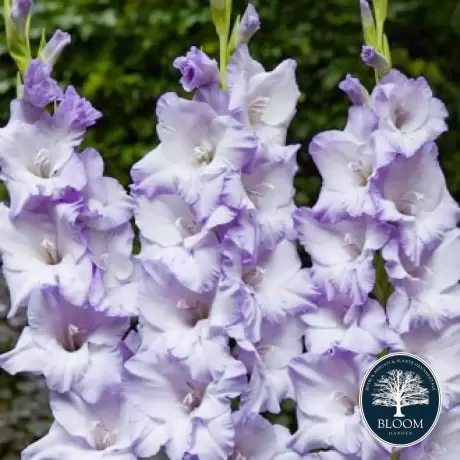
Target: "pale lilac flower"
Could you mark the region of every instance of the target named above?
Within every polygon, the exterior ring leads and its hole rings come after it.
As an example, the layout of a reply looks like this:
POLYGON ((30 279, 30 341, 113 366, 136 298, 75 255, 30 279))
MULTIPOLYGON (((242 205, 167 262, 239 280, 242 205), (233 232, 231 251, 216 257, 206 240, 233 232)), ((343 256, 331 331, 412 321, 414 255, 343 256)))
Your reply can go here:
POLYGON ((43 108, 52 102, 59 100, 64 95, 58 84, 51 76, 52 66, 34 58, 29 65, 24 75, 24 84, 22 90, 22 99, 36 107, 43 108))
POLYGON ((442 413, 438 421, 433 430, 426 439, 415 445, 402 449, 399 454, 400 460, 457 460, 460 447, 460 405, 458 405, 450 411, 442 413))
POLYGON ((300 93, 295 77, 296 65, 295 60, 286 60, 279 64, 274 70, 266 72, 261 64, 251 58, 247 45, 242 44, 237 49, 229 64, 227 71, 227 79, 230 95, 229 109, 234 116, 247 125, 253 128, 264 146, 269 147, 273 145, 285 145, 287 130, 296 112, 296 106, 300 93))
POLYGON ((458 318, 449 323, 440 330, 435 330, 425 324, 412 325, 409 331, 401 334, 400 344, 392 347, 390 351, 404 351, 415 355, 427 362, 429 366, 433 369, 439 383, 442 394, 442 403, 444 410, 449 410, 460 403, 460 373, 457 365, 460 355, 460 322, 458 318))
POLYGON ((239 340, 236 355, 245 365, 250 375, 250 379, 246 390, 242 393, 240 401, 240 409, 244 412, 250 412, 257 413, 262 412, 279 413, 281 409, 279 403, 286 399, 294 399, 294 389, 288 373, 288 365, 292 358, 300 356, 303 350, 302 337, 306 328, 298 318, 287 318, 281 323, 277 324, 263 323, 261 329, 261 340, 253 345, 248 340, 239 340))
POLYGON ((132 198, 128 195, 123 187, 115 178, 109 177, 103 175, 104 165, 101 155, 94 148, 88 148, 79 153, 79 157, 84 166, 87 179, 87 185, 82 191, 83 199, 88 209, 83 217, 86 226, 96 230, 109 230, 129 222, 133 214, 134 204, 132 198))
POLYGON ((300 145, 282 147, 283 155, 278 161, 266 162, 257 166, 252 173, 243 175, 242 180, 245 190, 249 198, 254 205, 256 211, 254 214, 257 225, 259 245, 269 250, 273 250, 282 238, 292 239, 294 235, 292 216, 295 206, 293 199, 295 192, 293 180, 298 169, 296 157, 300 145))
POLYGON ((67 194, 82 190, 86 183, 86 177, 83 165, 74 151, 79 142, 75 137, 72 127, 60 125, 61 118, 56 114, 52 117, 45 110, 33 108, 18 99, 11 103, 11 114, 9 122, 0 132, 0 153, 1 177, 5 182, 8 189, 11 201, 11 211, 14 216, 18 215, 24 207, 36 207, 45 199, 57 200, 64 199, 67 194))
POLYGON ((88 253, 86 244, 78 230, 74 227, 75 217, 71 215, 72 208, 65 204, 60 204, 50 211, 41 213, 22 213, 16 220, 12 221, 9 216, 9 209, 4 205, 0 207, 0 246, 3 262, 3 272, 9 288, 11 299, 11 309, 8 316, 13 317, 19 307, 26 306, 30 294, 37 289, 55 286, 65 298, 75 305, 81 305, 86 301, 92 281, 92 263, 88 253))
POLYGON ((89 295, 89 302, 99 311, 103 311, 107 314, 124 316, 137 314, 137 300, 138 282, 134 282, 135 270, 132 258, 132 253, 134 234, 131 226, 128 222, 113 229, 102 231, 87 229, 85 235, 88 244, 88 248, 93 264, 93 281, 89 295))
POLYGON ((350 107, 347 125, 343 131, 336 130, 323 132, 315 136, 309 145, 309 151, 323 179, 323 183, 318 200, 314 208, 315 213, 321 220, 336 221, 348 216, 353 217, 359 217, 364 215, 375 216, 375 207, 369 189, 369 182, 380 166, 394 157, 385 155, 379 155, 378 151, 372 148, 371 137, 377 126, 377 120, 371 109, 366 105, 350 107))
POLYGON ((223 273, 216 292, 215 306, 211 320, 211 326, 224 328, 229 335, 236 339, 245 338, 254 343, 261 341, 261 328, 263 319, 272 324, 278 324, 288 316, 294 316, 311 308, 318 295, 317 291, 311 279, 309 271, 301 268, 300 260, 294 243, 282 240, 273 251, 261 251, 255 261, 247 264, 243 264, 238 252, 226 249, 224 262, 223 273))
POLYGON ((204 52, 193 46, 185 57, 180 57, 176 58, 173 65, 176 69, 180 70, 182 77, 180 81, 181 84, 184 89, 189 92, 193 91, 198 88, 220 82, 219 69, 217 61, 208 57, 204 52))
POLYGON ((248 43, 252 36, 259 30, 260 26, 260 19, 258 14, 254 6, 250 3, 249 3, 242 18, 238 31, 238 43, 248 43))
POLYGON ((41 52, 39 58, 44 62, 52 66, 53 66, 59 58, 64 48, 71 43, 71 37, 69 33, 57 29, 51 38, 46 44, 44 48, 41 52))
POLYGON ((154 279, 143 272, 137 300, 139 312, 139 328, 142 341, 142 349, 150 348, 154 354, 168 354, 189 364, 191 374, 195 378, 200 375, 212 375, 213 370, 221 368, 228 359, 230 352, 228 345, 228 338, 224 333, 216 334, 210 328, 210 318, 213 314, 214 292, 208 292, 201 294, 194 293, 178 283, 169 272, 154 279))
POLYGON ((180 283, 192 290, 198 292, 210 291, 215 285, 220 274, 220 263, 221 257, 218 238, 213 230, 212 221, 202 223, 196 216, 190 208, 179 196, 171 194, 163 194, 150 199, 143 196, 138 196, 135 214, 135 219, 141 235, 142 249, 139 257, 142 263, 147 269, 156 270, 160 267, 171 272, 180 283))
POLYGON ((287 445, 303 456, 313 449, 325 449, 334 448, 341 453, 354 455, 363 460, 381 459, 384 452, 389 457, 390 448, 378 443, 363 424, 358 406, 360 385, 365 373, 375 359, 367 355, 357 355, 337 349, 330 354, 318 354, 308 353, 294 359, 289 366, 289 373, 292 379, 296 393, 298 429, 287 445))
POLYGON ((29 17, 33 4, 33 0, 13 0, 11 5, 10 16, 12 22, 17 32, 20 36, 24 38, 25 34, 25 29, 27 18, 29 17))
POLYGON ((319 302, 318 308, 304 314, 301 318, 307 326, 305 333, 305 345, 307 350, 314 353, 324 353, 333 348, 337 347, 357 353, 378 355, 384 348, 397 345, 400 337, 388 326, 385 312, 380 304, 370 298, 365 304, 349 306, 342 302, 338 301, 326 303, 319 302))
POLYGON ((372 105, 379 120, 379 130, 376 139, 376 147, 378 151, 389 151, 403 154, 409 157, 413 155, 427 142, 436 140, 438 136, 447 130, 445 119, 449 116, 445 106, 439 99, 434 97, 431 89, 424 78, 409 79, 400 72, 393 69, 388 75, 381 79, 379 83, 372 92, 372 105))
POLYGON ((241 411, 232 413, 232 417, 235 429, 235 444, 232 456, 228 457, 232 460, 246 459, 255 460, 299 460, 302 458, 294 453, 288 451, 286 445, 290 436, 289 431, 286 427, 276 424, 272 424, 267 420, 257 413, 245 413, 241 411), (291 456, 286 455, 291 454, 291 456))
POLYGON ((391 240, 383 250, 382 254, 386 261, 386 269, 395 290, 388 300, 387 311, 390 325, 400 333, 407 332, 413 324, 422 323, 428 323, 433 329, 439 329, 446 323, 459 315, 460 289, 460 267, 458 255, 460 251, 460 229, 452 229, 444 238, 437 248, 432 251, 428 251, 423 254, 419 265, 414 265, 404 254, 398 245, 398 240, 391 240))
POLYGON ((309 208, 301 208, 294 212, 294 220, 300 241, 311 257, 313 263, 312 272, 313 280, 324 290, 327 301, 333 301, 337 296, 352 304, 361 304, 365 302, 375 283, 375 269, 373 265, 373 259, 375 251, 381 249, 389 237, 388 228, 383 224, 377 224, 367 219, 355 220, 345 220, 332 224, 320 223, 309 208))
POLYGON ((125 364, 127 371, 125 386, 129 404, 149 417, 151 434, 154 439, 157 433, 166 433, 165 451, 170 460, 182 460, 187 453, 190 458, 210 459, 226 458, 232 453, 234 442, 234 432, 231 417, 230 399, 237 397, 243 389, 247 381, 244 366, 238 361, 231 359, 219 371, 214 373, 212 380, 203 378, 198 380, 192 377, 191 370, 182 362, 176 359, 155 357, 150 350, 139 353, 125 364))
POLYGON ((422 252, 426 249, 432 249, 443 237, 447 231, 455 227, 460 216, 460 210, 458 205, 447 190, 446 182, 438 161, 438 151, 434 142, 426 145, 413 156, 409 158, 399 155, 390 163, 380 169, 372 180, 372 188, 378 216, 380 220, 395 223, 398 228, 401 245, 405 253, 415 264, 419 263, 422 252))
POLYGON ((161 144, 153 151, 149 153, 133 167, 131 174, 134 182, 132 189, 135 194, 144 193, 152 197, 155 193, 169 192, 180 193, 197 211, 203 219, 209 217, 218 205, 225 185, 226 176, 233 171, 240 172, 252 162, 258 145, 257 139, 249 130, 229 116, 220 116, 209 106, 203 102, 185 100, 172 93, 168 93, 159 100, 157 107, 159 123, 157 128, 161 144))
POLYGON ((374 47, 365 45, 362 49, 361 58, 364 63, 368 66, 372 67, 380 73, 383 74, 387 73, 390 69, 389 63, 385 57, 377 51, 374 47))
POLYGON ((123 394, 106 392, 95 404, 88 404, 76 395, 71 393, 51 395, 51 406, 55 420, 48 434, 25 449, 20 457, 24 460, 82 460, 136 460, 140 457, 144 458, 157 453, 164 439, 158 432, 154 438, 148 430, 148 420, 141 412, 134 409, 128 405, 123 394))
POLYGON ((30 372, 34 374, 43 374, 49 389, 61 393, 72 391, 77 393, 91 403, 96 402, 106 388, 119 389, 121 382, 122 356, 119 343, 129 324, 129 319, 110 319, 86 306, 73 306, 66 301, 54 290, 49 289, 42 292, 36 291, 32 294, 28 307, 28 326, 23 330, 15 349, 0 356, 0 365, 9 373, 14 375, 20 372, 30 372))
POLYGON ((370 96, 365 87, 361 84, 359 80, 349 74, 347 74, 346 78, 339 84, 339 88, 346 93, 353 105, 360 106, 366 104, 370 101, 370 96))

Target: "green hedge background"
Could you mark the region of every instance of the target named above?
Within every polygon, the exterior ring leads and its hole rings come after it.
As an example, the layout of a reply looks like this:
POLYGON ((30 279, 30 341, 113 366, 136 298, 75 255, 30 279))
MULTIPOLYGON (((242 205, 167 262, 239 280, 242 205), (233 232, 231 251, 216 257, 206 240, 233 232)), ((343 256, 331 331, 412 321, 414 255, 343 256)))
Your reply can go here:
MULTIPOLYGON (((183 54, 193 45, 202 46, 205 51, 214 56, 218 55, 217 43, 206 0, 37 0, 32 25, 32 36, 37 47, 41 28, 45 26, 48 36, 58 27, 71 33, 73 41, 56 67, 56 77, 65 84, 70 82, 104 114, 103 120, 89 134, 85 143, 99 149, 106 161, 106 173, 117 177, 126 186, 129 182, 129 170, 132 164, 155 146, 155 101, 165 91, 180 91, 177 71, 171 67, 173 58, 183 54)), ((301 168, 296 180, 298 205, 313 204, 321 182, 307 154, 308 141, 318 131, 343 127, 347 113, 347 100, 337 87, 348 71, 359 77, 370 87, 374 74, 360 62, 361 30, 358 0, 253 0, 262 17, 263 27, 251 43, 252 53, 269 69, 288 56, 298 61, 298 80, 302 93, 297 115, 290 132, 290 141, 303 144, 299 159, 301 168)), ((386 28, 390 40, 394 66, 413 76, 424 75, 433 87, 436 94, 446 102, 450 113, 450 132, 440 139, 441 158, 450 189, 456 198, 460 198, 460 40, 460 3, 452 0, 389 0, 389 17, 386 28)), ((17 459, 24 446, 46 432, 48 423, 47 393, 41 380, 8 376, 0 371, 0 459, 5 460, 17 459)), ((6 51, 3 27, 0 31, 0 119, 3 125, 8 120, 9 102, 14 96, 15 68, 6 51)), ((20 318, 10 323, 0 319, 0 352, 10 349, 14 344, 24 321, 20 318)), ((246 1, 234 0, 236 10, 243 12, 246 1)))

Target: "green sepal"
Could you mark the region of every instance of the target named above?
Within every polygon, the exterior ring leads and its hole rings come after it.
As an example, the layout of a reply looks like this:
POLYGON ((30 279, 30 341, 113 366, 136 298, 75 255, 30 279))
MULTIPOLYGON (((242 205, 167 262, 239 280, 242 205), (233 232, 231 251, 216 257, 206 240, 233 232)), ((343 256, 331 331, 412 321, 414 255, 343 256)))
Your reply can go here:
POLYGON ((39 46, 37 54, 39 57, 45 47, 47 42, 46 41, 46 33, 44 28, 43 28, 41 33, 41 37, 39 46))
POLYGON ((4 0, 4 20, 6 36, 7 46, 9 53, 16 64, 20 73, 23 75, 28 67, 31 60, 32 59, 29 40, 30 16, 29 14, 25 24, 24 36, 20 35, 12 23, 10 15, 11 11, 11 0, 4 0))
POLYGON ((22 80, 21 73, 19 72, 17 72, 16 81, 16 91, 17 97, 18 99, 22 98, 22 80))
POLYGON ((389 65, 389 66, 391 70, 392 65, 392 61, 389 43, 388 39, 386 34, 383 34, 382 45, 382 53, 383 55, 386 59, 389 65))
POLYGON ((236 19, 231 33, 229 42, 228 47, 228 59, 230 59, 237 47, 239 43, 238 42, 239 38, 238 35, 241 22, 241 17, 239 14, 236 19))

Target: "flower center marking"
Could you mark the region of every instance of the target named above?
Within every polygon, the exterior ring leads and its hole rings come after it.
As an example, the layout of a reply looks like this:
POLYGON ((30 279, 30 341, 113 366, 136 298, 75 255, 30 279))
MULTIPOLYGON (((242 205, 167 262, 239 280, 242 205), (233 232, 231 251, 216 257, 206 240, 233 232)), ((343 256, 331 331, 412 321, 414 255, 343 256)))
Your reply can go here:
POLYGON ((39 177, 44 178, 49 178, 51 173, 50 152, 45 149, 41 149, 37 154, 35 160, 35 172, 39 177))
POLYGON ((344 409, 346 415, 351 415, 355 412, 357 405, 355 400, 349 395, 346 392, 342 391, 336 391, 331 394, 331 399, 336 402, 340 404, 344 409))
POLYGON ((347 167, 357 175, 360 180, 360 186, 365 186, 367 183, 369 178, 372 174, 372 167, 369 165, 364 164, 363 160, 359 160, 355 162, 348 162, 347 167))
POLYGON ((231 460, 248 460, 248 457, 247 457, 240 452, 239 450, 235 449, 233 452, 232 456, 228 459, 231 460))
POLYGON ((198 234, 201 230, 201 226, 196 223, 197 222, 193 220, 190 222, 185 219, 186 218, 180 217, 176 219, 175 224, 176 228, 181 232, 182 236, 186 237, 191 236, 198 234))
POLYGON ((275 190, 275 186, 271 183, 267 182, 263 182, 261 183, 256 185, 252 188, 246 190, 249 197, 254 203, 257 206, 261 205, 260 204, 260 198, 264 198, 265 197, 271 192, 275 190))
POLYGON ((55 244, 51 241, 45 237, 40 244, 40 247, 44 250, 46 263, 50 265, 54 265, 58 264, 61 260, 61 257, 59 253, 58 249, 55 244))
POLYGON ((199 164, 209 164, 212 160, 214 156, 214 150, 213 146, 210 141, 205 139, 201 141, 200 145, 196 146, 193 150, 194 157, 199 164))
POLYGON ((265 273, 266 273, 266 269, 264 269, 258 266, 250 266, 243 271, 242 279, 245 284, 252 287, 257 287, 261 282, 265 273))
POLYGON ((209 314, 209 306, 197 300, 194 305, 190 305, 185 299, 180 299, 176 306, 180 309, 187 311, 189 314, 192 325, 194 325, 200 320, 208 318, 209 314))
POLYGON ((344 234, 343 243, 344 245, 354 257, 358 257, 361 254, 362 250, 361 246, 354 236, 353 236, 349 233, 344 234))
POLYGON ((202 401, 204 394, 202 390, 193 388, 193 386, 189 383, 186 384, 191 388, 191 391, 187 393, 182 402, 182 404, 186 407, 188 411, 192 411, 199 407, 202 401))
POLYGON ((424 198, 424 194, 419 192, 414 191, 410 191, 401 196, 399 206, 397 206, 398 209, 402 214, 414 216, 416 214, 417 208, 418 203, 424 198))
POLYGON ((96 422, 91 430, 92 432, 96 450, 100 451, 104 450, 109 447, 114 445, 116 441, 116 434, 112 431, 107 428, 102 422, 96 422))
POLYGON ((79 350, 83 345, 85 341, 84 335, 82 330, 77 326, 73 324, 69 324, 65 333, 63 345, 64 349, 69 352, 74 352, 79 350))
POLYGON ((248 108, 248 117, 251 124, 255 124, 260 123, 265 112, 268 106, 269 98, 261 96, 253 100, 250 104, 248 108))
POLYGON ((411 112, 406 108, 405 104, 400 104, 395 108, 394 113, 394 123, 397 129, 401 129, 409 120, 411 115, 411 112))

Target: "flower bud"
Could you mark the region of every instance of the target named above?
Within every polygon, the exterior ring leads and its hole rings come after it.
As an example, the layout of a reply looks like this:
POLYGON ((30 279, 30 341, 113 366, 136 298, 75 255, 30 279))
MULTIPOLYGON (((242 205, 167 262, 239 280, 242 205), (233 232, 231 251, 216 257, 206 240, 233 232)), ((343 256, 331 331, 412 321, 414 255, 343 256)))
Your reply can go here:
POLYGON ((32 0, 14 0, 10 12, 10 17, 15 29, 20 36, 23 37, 25 36, 25 32, 26 22, 33 4, 32 0))
POLYGON ((358 79, 348 74, 345 79, 339 84, 339 88, 346 93, 353 105, 359 106, 363 105, 367 103, 369 99, 369 94, 365 87, 362 85, 358 79))
POLYGON ((380 75, 385 75, 390 70, 390 66, 387 60, 383 55, 376 51, 375 47, 369 46, 363 46, 361 56, 363 62, 367 65, 374 68, 380 75))
POLYGON ((175 60, 173 64, 175 68, 179 70, 182 74, 181 83, 184 89, 189 92, 201 87, 208 85, 215 82, 219 82, 219 70, 217 62, 211 59, 203 52, 196 47, 192 47, 185 57, 180 57, 175 60))
POLYGON ((53 66, 56 62, 61 54, 64 48, 71 42, 71 38, 70 34, 62 31, 58 29, 51 38, 45 46, 41 52, 39 56, 42 61, 53 66))
POLYGON ((255 8, 252 4, 248 4, 248 6, 244 14, 239 27, 238 34, 238 43, 248 43, 252 36, 257 32, 260 27, 260 21, 259 16, 255 8))
POLYGON ((371 9, 367 0, 360 0, 361 16, 364 37, 364 41, 366 45, 376 45, 376 30, 375 23, 371 9))

